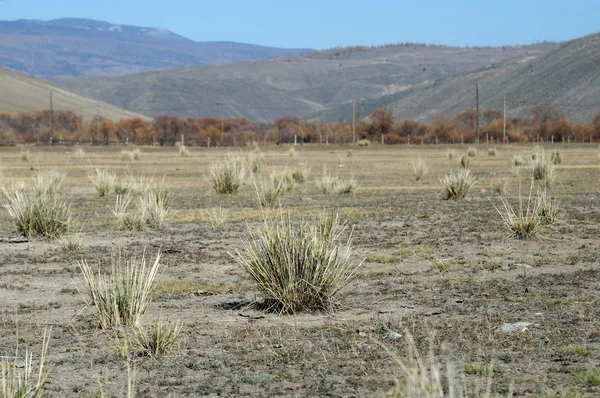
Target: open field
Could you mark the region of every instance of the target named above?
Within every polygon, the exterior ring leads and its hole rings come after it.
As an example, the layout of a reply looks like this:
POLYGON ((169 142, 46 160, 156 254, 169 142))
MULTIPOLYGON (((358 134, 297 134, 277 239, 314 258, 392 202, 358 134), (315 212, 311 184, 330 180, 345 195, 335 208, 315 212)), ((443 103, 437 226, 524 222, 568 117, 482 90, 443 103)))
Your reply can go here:
MULTIPOLYGON (((457 168, 467 146, 453 146, 454 158, 448 159, 446 146, 295 147, 295 157, 284 147, 261 148, 264 159, 260 174, 311 169, 306 181, 282 197, 281 207, 295 219, 314 217, 322 209, 335 209, 353 229, 356 257, 365 260, 356 277, 339 295, 341 306, 336 312, 281 315, 262 311, 251 304, 258 296, 248 275, 235 260, 236 250, 263 216, 249 179, 237 195, 216 195, 205 179, 208 168, 236 150, 192 148, 189 157, 181 157, 175 148, 141 148, 140 159, 122 162, 120 148, 86 147, 77 155, 74 148, 29 148, 29 160, 23 162, 20 148, 0 148, 0 186, 31 178, 36 170, 59 169, 67 173, 62 189, 77 219, 68 238, 80 237, 84 247, 68 252, 59 241, 19 239, 6 211, 0 208, 0 356, 24 355, 26 346, 32 350, 36 367, 44 329, 52 327, 47 359, 48 375, 44 388, 47 396, 124 396, 131 381, 137 396, 295 396, 382 397, 403 377, 397 358, 406 361, 406 331, 411 333, 425 358, 431 337, 436 356, 454 362, 473 391, 491 380, 491 396, 505 396, 512 390, 516 396, 598 396, 600 392, 600 234, 600 175, 598 146, 546 145, 545 156, 558 149, 562 157, 551 192, 562 204, 562 218, 540 239, 508 239, 498 211, 503 205, 493 186, 505 178, 508 200, 516 204, 519 188, 527 197, 531 177, 525 164, 516 178, 511 172, 511 157, 518 153, 529 156, 532 146, 496 145, 496 156, 488 156, 488 146, 479 145, 469 167, 478 181, 464 201, 441 200, 439 179, 457 168), (83 279, 77 261, 105 267, 119 250, 126 255, 162 252, 160 276, 144 323, 182 321, 182 333, 173 352, 160 358, 118 352, 123 339, 115 329, 100 329, 92 308, 85 306, 83 279), (112 214, 116 194, 100 198, 85 173, 93 167, 118 172, 149 173, 174 191, 175 198, 164 227, 131 234, 121 229, 112 214), (352 195, 323 195, 313 183, 325 167, 330 174, 357 178, 361 187, 352 195), (223 207, 228 213, 222 228, 213 229, 207 210, 223 207), (419 158, 428 166, 428 173, 416 181, 412 168, 419 158), (500 325, 518 322, 532 323, 514 333, 502 333, 500 325)), ((252 147, 237 152, 252 157, 252 147)))

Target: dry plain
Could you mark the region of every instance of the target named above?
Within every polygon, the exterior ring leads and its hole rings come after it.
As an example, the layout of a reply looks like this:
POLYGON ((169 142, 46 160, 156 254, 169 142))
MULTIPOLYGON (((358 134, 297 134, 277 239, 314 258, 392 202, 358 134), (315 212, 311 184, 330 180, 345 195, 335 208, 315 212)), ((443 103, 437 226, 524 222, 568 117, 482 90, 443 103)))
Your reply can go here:
POLYGON ((37 170, 59 169, 68 173, 62 188, 77 218, 70 235, 82 238, 83 248, 67 251, 57 241, 19 239, 6 211, 0 208, 0 355, 9 357, 30 347, 36 364, 44 329, 52 328, 47 360, 48 374, 44 388, 47 396, 126 396, 128 382, 133 381, 136 396, 318 396, 351 397, 384 396, 403 375, 396 360, 406 358, 406 331, 413 335, 423 356, 431 345, 439 359, 455 362, 470 386, 491 384, 491 396, 575 396, 600 395, 600 256, 598 247, 600 228, 600 177, 598 145, 546 145, 546 154, 559 149, 563 159, 551 194, 562 202, 562 219, 540 239, 508 239, 495 206, 502 205, 493 185, 499 179, 507 179, 508 199, 516 203, 520 185, 526 195, 531 181, 525 165, 517 178, 510 171, 512 155, 531 152, 531 145, 496 145, 496 156, 488 156, 488 146, 480 145, 470 167, 478 182, 464 201, 441 200, 439 179, 457 167, 466 146, 452 146, 455 156, 449 160, 446 146, 296 147, 296 155, 291 157, 286 146, 261 148, 265 160, 260 174, 311 169, 306 181, 281 198, 281 208, 296 218, 311 218, 322 209, 335 209, 353 230, 353 246, 358 260, 365 259, 355 280, 342 291, 337 312, 284 315, 263 312, 249 305, 260 297, 235 257, 241 241, 262 218, 252 183, 245 184, 238 195, 215 195, 204 178, 209 166, 226 158, 229 152, 250 157, 253 149, 191 148, 191 157, 181 158, 175 148, 141 148, 140 161, 122 162, 119 148, 85 147, 82 159, 70 148, 29 148, 29 162, 21 160, 19 148, 0 148, 0 183, 30 179, 37 170), (173 352, 161 358, 119 354, 117 330, 100 330, 91 308, 85 306, 79 260, 105 268, 120 249, 123 253, 152 256, 162 252, 162 268, 145 322, 183 322, 182 334, 173 352), (172 189, 176 196, 165 227, 131 234, 119 228, 111 212, 116 196, 98 197, 85 172, 95 166, 118 172, 149 173, 172 189), (325 168, 332 174, 355 177, 361 186, 353 195, 323 195, 313 183, 325 168), (206 211, 220 206, 228 211, 223 227, 213 229, 206 211), (411 165, 420 157, 429 167, 429 173, 417 182, 411 165), (528 321, 531 325, 511 335, 501 332, 501 324, 528 321))

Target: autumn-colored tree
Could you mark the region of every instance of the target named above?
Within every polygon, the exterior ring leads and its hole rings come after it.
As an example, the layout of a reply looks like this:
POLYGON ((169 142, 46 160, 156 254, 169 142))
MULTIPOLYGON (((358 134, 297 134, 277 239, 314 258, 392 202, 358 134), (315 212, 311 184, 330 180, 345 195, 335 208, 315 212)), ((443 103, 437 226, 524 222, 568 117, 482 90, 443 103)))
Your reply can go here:
POLYGON ((391 109, 387 107, 381 107, 374 110, 370 117, 371 123, 368 129, 369 134, 371 139, 377 139, 378 136, 387 134, 393 131, 394 125, 394 121, 393 114, 391 109))
POLYGON ((441 114, 437 114, 434 118, 431 128, 431 132, 435 138, 433 141, 449 142, 451 140, 456 139, 456 120, 441 114))
POLYGON ((178 117, 174 116, 163 115, 155 118, 152 127, 156 135, 156 142, 161 145, 173 145, 180 140, 181 134, 184 134, 186 130, 186 121, 178 117))

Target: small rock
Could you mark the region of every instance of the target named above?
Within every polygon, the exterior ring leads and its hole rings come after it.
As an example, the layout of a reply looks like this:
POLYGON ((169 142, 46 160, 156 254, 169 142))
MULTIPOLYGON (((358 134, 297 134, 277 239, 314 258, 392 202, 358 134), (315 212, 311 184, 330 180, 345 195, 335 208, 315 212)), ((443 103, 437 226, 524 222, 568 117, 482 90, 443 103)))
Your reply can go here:
POLYGON ((386 339, 395 340, 402 338, 402 336, 401 334, 391 330, 388 330, 385 336, 386 339))
POLYGON ((529 265, 530 264, 520 263, 515 263, 517 264, 512 264, 511 267, 513 269, 520 269, 518 268, 525 269, 533 269, 533 266, 529 265))
POLYGON ((528 328, 533 324, 529 322, 518 322, 514 323, 505 323, 499 327, 500 331, 503 333, 508 334, 512 334, 522 332, 526 330, 528 328))

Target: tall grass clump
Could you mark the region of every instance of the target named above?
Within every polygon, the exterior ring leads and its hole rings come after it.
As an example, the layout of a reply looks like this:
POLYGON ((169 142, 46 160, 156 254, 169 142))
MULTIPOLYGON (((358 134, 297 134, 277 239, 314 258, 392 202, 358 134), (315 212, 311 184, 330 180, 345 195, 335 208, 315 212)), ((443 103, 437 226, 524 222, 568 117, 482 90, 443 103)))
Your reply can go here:
POLYGON ((488 148, 488 156, 496 156, 496 149, 495 147, 492 147, 488 148))
POLYGON ((140 149, 136 148, 135 150, 134 148, 132 152, 133 156, 133 160, 139 161, 141 159, 141 155, 142 153, 140 149))
POLYGON ((47 376, 47 370, 45 366, 50 339, 51 329, 44 331, 41 350, 37 372, 37 377, 34 376, 33 357, 33 353, 25 349, 24 358, 24 365, 19 364, 20 357, 18 347, 14 356, 14 361, 10 361, 7 357, 3 357, 0 361, 1 387, 2 397, 11 398, 35 398, 44 396, 43 386, 47 376))
POLYGON ((121 153, 121 161, 128 162, 130 162, 134 160, 135 156, 133 151, 126 150, 122 150, 121 153))
POLYGON ((413 168, 413 176, 414 174, 416 181, 420 180, 428 173, 429 169, 429 168, 425 162, 420 158, 419 158, 417 162, 413 162, 412 166, 413 168))
POLYGON ((86 300, 87 305, 95 307, 96 317, 101 328, 105 329, 122 326, 130 326, 139 327, 150 301, 150 295, 155 286, 156 279, 160 265, 160 253, 157 253, 154 263, 147 263, 145 254, 138 258, 134 256, 128 259, 124 259, 121 252, 112 258, 110 272, 103 272, 99 269, 95 270, 83 260, 78 263, 83 276, 86 300))
POLYGON ((556 173, 554 165, 552 162, 546 159, 543 152, 540 152, 531 160, 530 165, 533 179, 539 182, 540 185, 545 188, 551 188, 554 183, 556 179, 556 173))
POLYGON ((324 171, 323 175, 315 180, 315 183, 318 189, 324 194, 350 194, 355 193, 359 186, 358 182, 353 176, 348 179, 343 179, 340 177, 331 175, 325 171, 324 171))
MULTIPOLYGON (((430 337, 430 344, 428 358, 423 358, 420 353, 411 334, 406 330, 405 337, 407 344, 407 358, 403 360, 393 353, 383 344, 375 341, 379 345, 393 357, 400 370, 401 376, 396 378, 394 388, 385 396, 393 398, 417 397, 422 398, 438 398, 453 397, 457 398, 480 397, 488 398, 492 396, 491 392, 493 365, 486 366, 487 376, 487 382, 473 385, 467 382, 464 367, 449 357, 444 361, 440 361, 435 355, 433 344, 433 336, 430 337)), ((510 391, 506 396, 513 396, 510 391)))
POLYGON ((506 197, 502 196, 501 199, 502 206, 500 209, 494 204, 496 210, 502 219, 507 238, 528 239, 540 236, 544 224, 540 215, 540 202, 533 194, 533 182, 530 187, 529 195, 525 204, 519 188, 518 207, 513 206, 506 197))
POLYGON ((466 169, 468 169, 470 166, 470 158, 466 155, 462 155, 459 164, 461 168, 466 169))
POLYGON ((472 147, 468 147, 467 152, 467 156, 471 157, 475 157, 477 153, 477 151, 476 147, 470 146, 472 147))
POLYGON ((90 180, 96 189, 96 190, 100 197, 108 196, 113 188, 114 188, 117 177, 116 173, 102 169, 96 168, 93 170, 88 170, 87 175, 90 180))
POLYGON ((30 156, 30 151, 28 150, 22 150, 20 153, 20 157, 22 161, 27 162, 29 162, 30 156))
POLYGON ((448 159, 451 160, 456 156, 456 151, 451 149, 448 149, 445 154, 448 159))
POLYGON ((185 146, 184 145, 180 145, 178 151, 180 156, 183 157, 189 157, 191 154, 190 150, 185 146))
POLYGON ((218 208, 214 208, 204 211, 213 230, 220 229, 227 221, 229 218, 229 210, 220 206, 218 208))
POLYGON ((279 215, 273 219, 265 219, 263 225, 250 231, 249 239, 242 242, 242 250, 237 253, 237 261, 248 272, 264 299, 266 306, 271 310, 288 314, 304 311, 333 310, 337 303, 335 297, 343 287, 353 280, 357 269, 362 263, 355 261, 351 246, 352 242, 351 233, 347 239, 342 240, 341 236, 347 228, 340 220, 338 215, 332 212, 321 216, 316 224, 305 220, 296 223, 288 216, 279 215))
POLYGON ((541 222, 546 225, 552 225, 558 222, 560 218, 562 211, 562 207, 560 202, 555 198, 550 195, 546 189, 545 189, 538 192, 537 197, 538 204, 537 209, 537 213, 540 218, 541 222))
POLYGON ((366 147, 370 146, 370 141, 366 139, 360 139, 362 140, 358 140, 357 145, 361 147, 366 147))
POLYGON ((550 159, 551 163, 555 165, 560 164, 562 161, 562 156, 558 150, 556 150, 552 152, 550 159))
POLYGON ((272 177, 268 179, 260 179, 258 182, 254 181, 255 190, 260 207, 272 207, 279 203, 279 199, 287 192, 286 184, 284 175, 281 175, 276 178, 272 177))
POLYGON ((83 148, 81 147, 76 147, 73 152, 74 157, 79 160, 80 160, 84 159, 85 155, 85 152, 83 148))
POLYGON ((68 201, 62 198, 59 191, 61 183, 65 173, 54 173, 38 174, 32 187, 23 187, 15 185, 11 188, 2 188, 0 195, 0 205, 6 209, 18 233, 26 237, 40 237, 48 239, 59 238, 67 233, 74 220, 68 201))
POLYGON ((288 155, 293 158, 297 156, 297 152, 294 146, 290 146, 288 150, 288 155))
POLYGON ((523 156, 519 153, 515 154, 514 154, 511 159, 513 167, 514 166, 519 167, 523 165, 524 163, 523 156))
POLYGON ((226 161, 217 164, 210 167, 207 178, 213 190, 219 194, 236 194, 243 183, 246 175, 243 159, 239 157, 235 157, 230 155, 226 161))
POLYGON ((500 195, 506 195, 507 193, 508 180, 504 178, 500 178, 493 181, 492 186, 492 190, 496 193, 500 195))
POLYGON ((476 184, 476 179, 471 175, 471 171, 467 169, 460 169, 459 171, 451 173, 439 180, 442 187, 442 194, 445 200, 460 200, 465 198, 470 190, 476 184))
POLYGON ((167 354, 172 350, 180 335, 182 328, 182 324, 179 322, 172 324, 167 323, 160 319, 159 322, 148 326, 135 328, 133 332, 134 342, 137 347, 146 355, 156 358, 167 354))

